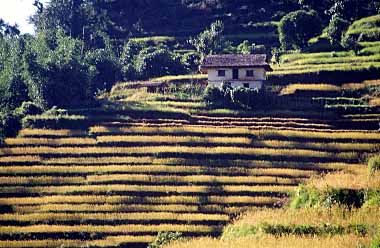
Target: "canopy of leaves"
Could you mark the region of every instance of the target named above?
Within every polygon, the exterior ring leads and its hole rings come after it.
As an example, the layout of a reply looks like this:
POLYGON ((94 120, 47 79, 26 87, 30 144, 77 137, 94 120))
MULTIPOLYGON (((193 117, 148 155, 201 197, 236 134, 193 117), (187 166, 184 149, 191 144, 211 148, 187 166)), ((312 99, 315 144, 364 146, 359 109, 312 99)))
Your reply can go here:
POLYGON ((292 12, 288 14, 282 18, 278 27, 279 35, 280 40, 282 48, 286 50, 289 49, 302 49, 306 47, 309 39, 321 33, 322 29, 321 21, 318 15, 315 11, 311 11, 297 10, 299 11, 292 12))

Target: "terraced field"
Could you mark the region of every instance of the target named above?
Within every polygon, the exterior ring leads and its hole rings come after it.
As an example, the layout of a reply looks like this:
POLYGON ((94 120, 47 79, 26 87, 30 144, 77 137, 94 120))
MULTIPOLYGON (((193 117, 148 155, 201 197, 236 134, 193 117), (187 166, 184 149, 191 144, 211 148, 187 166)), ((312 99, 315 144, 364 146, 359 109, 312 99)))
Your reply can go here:
MULTIPOLYGON (((21 130, 18 137, 6 139, 0 150, 0 247, 145 247, 161 231, 179 231, 188 236, 220 235, 223 228, 234 216, 253 207, 279 207, 285 202, 291 192, 306 179, 321 172, 354 168, 364 163, 366 156, 380 151, 380 132, 373 131, 338 130, 330 123, 321 120, 298 117, 284 117, 262 116, 237 117, 233 115, 213 114, 204 110, 181 119, 168 116, 154 116, 132 117, 117 120, 110 111, 108 122, 106 113, 100 113, 103 118, 95 118, 98 122, 82 129, 45 129, 31 128, 21 130)), ((176 102, 176 110, 181 111, 181 102, 176 102)))

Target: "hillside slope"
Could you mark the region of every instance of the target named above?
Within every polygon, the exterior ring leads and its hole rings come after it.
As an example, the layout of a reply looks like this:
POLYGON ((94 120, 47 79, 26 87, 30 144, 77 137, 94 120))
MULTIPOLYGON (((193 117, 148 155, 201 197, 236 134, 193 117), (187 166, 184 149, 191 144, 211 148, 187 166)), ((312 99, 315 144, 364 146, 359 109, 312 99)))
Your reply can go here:
POLYGON ((159 231, 181 231, 187 236, 220 235, 224 226, 236 215, 253 207, 279 207, 285 202, 291 192, 306 179, 321 172, 341 170, 361 165, 365 156, 378 151, 380 142, 380 132, 367 130, 358 131, 338 129, 321 119, 292 116, 273 115, 269 112, 264 116, 235 116, 221 112, 217 115, 203 106, 200 101, 169 100, 157 102, 153 99, 135 103, 130 95, 129 100, 121 99, 105 104, 102 109, 77 110, 75 115, 51 116, 32 116, 23 124, 31 126, 22 130, 17 138, 8 138, 0 149, 0 202, 2 212, 0 216, 0 247, 83 247, 144 247, 153 240, 159 231))

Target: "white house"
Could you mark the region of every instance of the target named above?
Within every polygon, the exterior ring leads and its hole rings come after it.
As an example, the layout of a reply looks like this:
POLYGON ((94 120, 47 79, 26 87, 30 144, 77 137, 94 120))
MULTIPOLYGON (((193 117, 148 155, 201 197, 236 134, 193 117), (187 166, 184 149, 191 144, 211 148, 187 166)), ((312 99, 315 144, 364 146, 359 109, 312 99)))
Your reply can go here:
POLYGON ((210 55, 205 58, 200 68, 201 72, 208 73, 208 83, 218 87, 224 82, 230 83, 232 87, 236 87, 241 86, 241 87, 261 89, 266 78, 266 71, 272 71, 270 66, 266 61, 266 55, 261 54, 238 55, 232 54, 226 55, 210 55))

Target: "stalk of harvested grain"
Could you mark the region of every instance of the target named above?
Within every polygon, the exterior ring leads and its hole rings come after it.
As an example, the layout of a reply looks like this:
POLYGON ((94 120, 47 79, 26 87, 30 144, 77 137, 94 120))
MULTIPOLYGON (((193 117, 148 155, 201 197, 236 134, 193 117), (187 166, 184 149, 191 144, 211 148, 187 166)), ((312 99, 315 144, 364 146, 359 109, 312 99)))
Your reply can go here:
MULTIPOLYGON (((51 196, 31 197, 18 197, 0 198, 0 204, 9 205, 9 204, 16 205, 36 205, 54 203, 77 203, 86 204, 84 203, 93 204, 131 204, 135 203, 142 204, 142 203, 149 204, 153 203, 156 204, 198 204, 202 201, 205 201, 199 196, 171 196, 151 197, 125 196, 120 196, 116 195, 111 196, 99 195, 55 195, 51 196)), ((250 204, 269 204, 277 202, 281 199, 277 197, 246 196, 216 196, 210 193, 207 197, 207 204, 243 204, 241 203, 250 204)))
POLYGON ((206 193, 235 193, 244 192, 257 193, 264 192, 283 193, 287 193, 295 189, 295 186, 251 186, 241 185, 237 186, 233 185, 224 185, 221 187, 217 185, 211 186, 193 186, 195 185, 187 186, 158 185, 135 185, 115 184, 110 185, 92 185, 70 186, 48 186, 44 187, 40 186, 32 186, 28 187, 16 186, 3 186, 0 190, 1 193, 52 193, 57 194, 80 193, 94 193, 117 192, 135 192, 166 193, 170 192, 175 193, 185 193, 189 194, 206 193))

